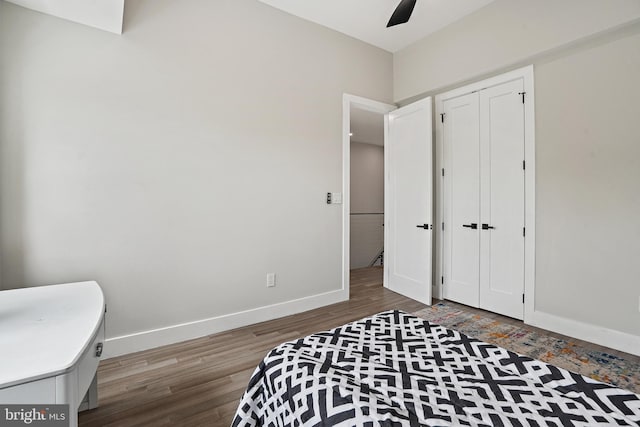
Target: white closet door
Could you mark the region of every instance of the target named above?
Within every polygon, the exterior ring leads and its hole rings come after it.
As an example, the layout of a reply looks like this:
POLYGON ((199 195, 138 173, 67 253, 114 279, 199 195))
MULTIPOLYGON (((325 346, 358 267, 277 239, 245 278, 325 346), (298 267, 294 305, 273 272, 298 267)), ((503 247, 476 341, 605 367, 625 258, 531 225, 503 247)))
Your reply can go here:
POLYGON ((480 221, 481 225, 480 274, 480 308, 523 320, 524 308, 523 300, 524 282, 524 172, 523 168, 524 152, 524 105, 522 101, 523 81, 520 79, 480 91, 480 160, 481 206, 480 221))
POLYGON ((427 98, 387 114, 385 118, 386 133, 385 146, 385 167, 386 171, 385 192, 385 286, 394 291, 426 304, 431 305, 432 251, 432 172, 432 119, 431 98, 427 98))
POLYGON ((444 180, 444 217, 445 229, 443 234, 444 264, 444 298, 477 307, 479 303, 479 214, 479 114, 478 93, 470 93, 444 102, 443 147, 445 175, 444 180))

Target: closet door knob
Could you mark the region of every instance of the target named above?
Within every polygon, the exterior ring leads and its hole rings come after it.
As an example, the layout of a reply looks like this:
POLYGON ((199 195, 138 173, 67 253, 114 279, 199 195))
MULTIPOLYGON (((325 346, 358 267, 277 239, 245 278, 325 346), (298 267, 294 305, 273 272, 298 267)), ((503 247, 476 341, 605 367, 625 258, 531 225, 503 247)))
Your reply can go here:
POLYGON ((485 230, 494 229, 496 228, 487 224, 482 224, 482 230, 485 230))
POLYGON ((429 230, 430 229, 430 225, 428 224, 421 224, 423 225, 419 225, 415 226, 418 228, 422 228, 426 230, 429 230))
POLYGON ((476 229, 478 228, 478 224, 476 223, 473 223, 469 224, 463 224, 462 226, 466 228, 476 229))

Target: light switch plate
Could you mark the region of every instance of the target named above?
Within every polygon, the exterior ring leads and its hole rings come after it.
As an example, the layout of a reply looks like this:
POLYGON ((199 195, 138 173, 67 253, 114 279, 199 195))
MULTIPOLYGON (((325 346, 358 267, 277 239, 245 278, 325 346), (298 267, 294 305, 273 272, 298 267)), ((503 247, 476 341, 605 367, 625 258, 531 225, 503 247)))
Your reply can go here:
POLYGON ((334 193, 330 193, 332 194, 331 199, 332 200, 331 203, 334 204, 342 204, 342 193, 338 192, 334 193))

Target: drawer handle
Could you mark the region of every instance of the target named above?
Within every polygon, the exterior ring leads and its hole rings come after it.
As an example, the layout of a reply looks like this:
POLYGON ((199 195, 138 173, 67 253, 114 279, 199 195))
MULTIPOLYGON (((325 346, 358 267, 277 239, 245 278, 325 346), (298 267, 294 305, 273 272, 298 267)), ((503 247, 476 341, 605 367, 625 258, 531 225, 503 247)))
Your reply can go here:
POLYGON ((100 357, 101 357, 103 350, 103 343, 98 343, 96 346, 95 356, 99 358, 100 357))

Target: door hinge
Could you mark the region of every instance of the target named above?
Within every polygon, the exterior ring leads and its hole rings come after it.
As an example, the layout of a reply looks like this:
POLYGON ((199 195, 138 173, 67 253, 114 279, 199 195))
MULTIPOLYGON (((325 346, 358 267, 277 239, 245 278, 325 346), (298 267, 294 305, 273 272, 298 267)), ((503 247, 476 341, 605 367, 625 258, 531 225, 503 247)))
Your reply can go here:
POLYGON ((443 286, 444 282, 444 278, 445 277, 441 276, 441 283, 443 286))
POLYGON ((445 175, 445 170, 443 167, 441 173, 442 173, 442 177, 446 176, 445 175))
POLYGON ((441 114, 441 123, 445 123, 444 122, 445 113, 441 113, 440 116, 441 114))
POLYGON ((522 297, 522 302, 524 305, 525 301, 525 295, 523 292, 522 297))
POLYGON ((526 227, 523 227, 523 237, 526 237, 526 227))
POLYGON ((525 101, 525 98, 526 92, 522 91, 524 92, 519 92, 518 94, 522 96, 522 102, 524 105, 525 101))
POLYGON ((445 225, 443 221, 441 225, 441 230, 444 231, 445 227, 445 225))
POLYGON ((522 166, 523 170, 526 170, 526 162, 524 159, 522 162, 522 166))

